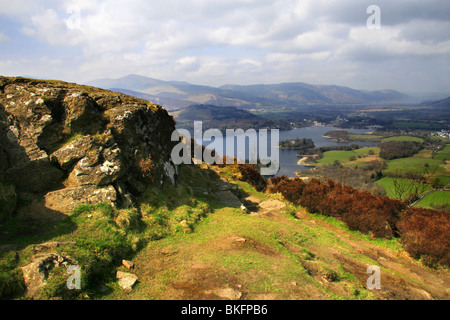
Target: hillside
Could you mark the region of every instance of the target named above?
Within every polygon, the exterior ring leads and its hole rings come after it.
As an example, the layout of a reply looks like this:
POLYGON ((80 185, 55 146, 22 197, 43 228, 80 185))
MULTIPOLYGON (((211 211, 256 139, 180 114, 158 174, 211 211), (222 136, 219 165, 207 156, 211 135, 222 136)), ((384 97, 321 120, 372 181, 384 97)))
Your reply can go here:
MULTIPOLYGON (((422 251, 411 255, 396 230, 397 220, 391 221, 383 210, 399 211, 402 205, 329 183, 329 190, 315 191, 317 181, 307 185, 297 179, 266 182, 252 166, 173 165, 170 158, 173 143, 170 138, 176 125, 165 109, 149 102, 114 92, 62 82, 0 77, 0 275, 0 299, 161 300, 245 300, 424 299, 450 299, 450 279, 447 266, 448 256, 442 254, 442 243, 437 241, 434 252, 422 251), (369 265, 381 268, 381 289, 371 290, 367 285, 369 265), (349 218, 346 214, 362 214, 354 220, 375 224, 378 229, 361 232, 348 225, 349 218), (359 201, 370 205, 370 210, 358 211, 359 201), (442 266, 426 267, 430 261, 444 261, 442 266), (338 210, 345 215, 332 217, 327 210, 338 210), (369 213, 381 217, 367 220, 369 213), (67 286, 69 279, 75 280, 73 287, 67 286), (320 202, 321 208, 308 210, 320 202), (302 196, 302 205, 294 198, 302 196), (338 201, 340 192, 345 201, 338 201)), ((440 241, 448 221, 439 213, 433 212, 434 217, 443 217, 439 223, 420 225, 432 228, 433 236, 440 241)), ((421 239, 427 245, 431 239, 421 239)), ((418 230, 415 235, 424 237, 418 230)), ((402 222, 409 222, 409 215, 402 222)))
POLYGON ((294 107, 313 105, 370 104, 400 103, 411 99, 406 95, 393 90, 375 91, 371 92, 358 90, 340 86, 324 85, 313 85, 302 83, 288 83, 265 85, 226 85, 219 88, 189 84, 188 82, 165 81, 134 75, 131 75, 117 79, 103 79, 90 82, 88 84, 106 89, 117 88, 114 90, 129 90, 134 95, 133 91, 138 93, 151 95, 155 97, 170 110, 196 104, 203 104, 207 105, 261 108, 273 106, 294 107))
POLYGON ((232 128, 239 128, 245 130, 252 128, 277 128, 287 130, 291 129, 290 121, 274 120, 269 120, 255 115, 247 111, 233 107, 221 107, 210 105, 193 105, 178 111, 174 111, 170 113, 175 119, 177 123, 177 128, 182 128, 190 130, 193 129, 194 121, 202 121, 203 129, 216 128, 214 129, 224 130, 232 128))
POLYGON ((442 100, 436 101, 431 103, 432 106, 442 108, 449 108, 450 106, 450 97, 447 98, 442 100))

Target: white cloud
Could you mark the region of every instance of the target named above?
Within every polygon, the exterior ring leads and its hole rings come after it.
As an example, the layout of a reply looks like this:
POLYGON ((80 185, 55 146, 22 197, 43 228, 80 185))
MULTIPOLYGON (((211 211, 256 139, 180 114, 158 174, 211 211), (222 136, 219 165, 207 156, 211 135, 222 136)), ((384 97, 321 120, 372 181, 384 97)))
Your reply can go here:
MULTIPOLYGON (((399 73, 415 69, 417 74, 424 74, 424 69, 417 70, 418 65, 428 66, 430 74, 437 76, 429 86, 444 83, 443 70, 448 72, 449 64, 441 64, 450 55, 450 28, 448 0, 431 0, 424 2, 409 0, 398 2, 378 0, 382 13, 382 30, 370 30, 366 29, 367 7, 373 0, 349 0, 344 2, 335 0, 229 0, 225 1, 201 0, 184 1, 170 0, 92 0, 16 0, 0 2, 0 14, 21 23, 22 34, 39 41, 39 52, 53 52, 55 47, 77 49, 57 57, 52 56, 52 60, 59 60, 62 66, 59 71, 61 77, 74 77, 73 81, 84 81, 104 77, 117 77, 132 73, 137 73, 168 80, 183 80, 207 84, 218 84, 238 82, 296 81, 333 82, 346 85, 358 83, 368 64, 378 64, 378 78, 390 78, 389 69, 393 60, 409 58, 396 66, 399 73)), ((54 65, 36 55, 36 61, 49 64, 49 70, 53 71, 54 65)), ((7 35, 0 33, 0 44, 6 46, 7 35)), ((35 74, 45 70, 36 67, 35 74)), ((22 69, 16 64, 9 69, 22 69)), ((34 49, 22 44, 29 52, 34 49)), ((4 59, 14 61, 14 55, 4 59)), ((417 88, 422 86, 418 79, 417 88)))

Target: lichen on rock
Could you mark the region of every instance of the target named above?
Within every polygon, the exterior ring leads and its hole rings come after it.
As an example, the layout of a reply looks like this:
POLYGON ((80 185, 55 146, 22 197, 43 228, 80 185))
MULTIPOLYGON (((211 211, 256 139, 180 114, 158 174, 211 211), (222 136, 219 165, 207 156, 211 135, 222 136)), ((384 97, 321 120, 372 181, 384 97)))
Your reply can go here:
POLYGON ((129 204, 133 195, 138 196, 147 183, 139 172, 139 161, 151 156, 154 166, 154 181, 159 184, 163 182, 176 183, 178 168, 171 162, 170 155, 174 144, 171 140, 171 135, 175 128, 175 123, 164 108, 147 101, 110 91, 58 81, 48 81, 20 78, 0 77, 0 176, 13 184, 19 192, 31 193, 44 198, 50 209, 69 214, 74 206, 83 202, 104 201, 116 204, 121 200, 129 204))

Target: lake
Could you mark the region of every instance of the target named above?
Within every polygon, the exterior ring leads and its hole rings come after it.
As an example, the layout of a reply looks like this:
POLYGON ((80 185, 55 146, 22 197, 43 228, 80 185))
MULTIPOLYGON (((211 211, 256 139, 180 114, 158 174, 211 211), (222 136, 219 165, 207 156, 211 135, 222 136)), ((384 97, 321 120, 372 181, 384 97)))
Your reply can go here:
MULTIPOLYGON (((316 147, 333 146, 337 145, 342 146, 354 144, 362 146, 376 146, 378 143, 368 142, 359 142, 339 143, 323 137, 324 134, 330 131, 337 130, 344 130, 339 128, 326 126, 315 126, 311 127, 298 128, 287 131, 280 131, 280 141, 301 138, 307 138, 312 139, 316 147)), ((289 177, 295 177, 297 171, 308 170, 312 167, 298 165, 299 158, 297 156, 298 150, 287 150, 279 149, 279 155, 280 169, 276 176, 281 176, 285 175, 289 177)), ((344 129, 351 133, 360 134, 372 131, 368 129, 344 129)), ((212 142, 206 141, 197 141, 197 143, 202 143, 207 147, 212 142)), ((230 137, 223 137, 222 145, 226 146, 226 143, 230 137)), ((230 155, 234 153, 224 150, 223 154, 230 155)), ((245 157, 248 159, 248 148, 247 148, 245 157)))

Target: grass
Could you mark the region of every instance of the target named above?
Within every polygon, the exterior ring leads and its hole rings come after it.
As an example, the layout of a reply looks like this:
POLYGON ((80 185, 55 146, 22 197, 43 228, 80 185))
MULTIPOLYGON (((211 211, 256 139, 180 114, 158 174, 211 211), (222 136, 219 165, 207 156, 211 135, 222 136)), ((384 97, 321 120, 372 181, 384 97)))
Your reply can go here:
POLYGON ((434 159, 443 160, 450 160, 450 144, 447 144, 444 148, 444 149, 440 151, 435 155, 434 159))
MULTIPOLYGON (((394 183, 395 179, 390 177, 385 177, 375 182, 384 188, 386 192, 386 195, 391 198, 396 198, 395 186, 394 183)), ((400 185, 404 186, 407 190, 411 190, 418 183, 413 181, 405 179, 398 178, 397 180, 400 185)), ((424 193, 425 193, 434 189, 429 185, 427 184, 421 188, 423 192, 424 193)))
POLYGON ((381 141, 383 137, 378 135, 366 134, 349 134, 349 136, 350 140, 357 141, 363 141, 376 142, 381 141))
MULTIPOLYGON (((170 264, 164 268, 165 272, 153 273, 150 279, 141 282, 132 295, 136 299, 161 298, 167 291, 167 287, 174 283, 180 286, 198 287, 203 288, 207 286, 212 289, 216 286, 225 287, 239 284, 248 295, 255 297, 268 294, 287 299, 304 294, 296 291, 305 288, 319 292, 331 299, 346 299, 373 298, 372 294, 353 279, 342 269, 336 268, 336 262, 326 253, 320 252, 320 248, 324 246, 348 252, 352 250, 334 234, 324 230, 320 226, 314 227, 308 226, 288 215, 281 221, 264 219, 243 214, 239 209, 223 208, 217 210, 198 225, 195 232, 190 234, 176 234, 157 242, 153 242, 139 254, 136 261, 155 261, 155 253, 165 247, 177 252, 177 261, 183 261, 181 265, 170 264), (333 274, 339 285, 352 287, 357 289, 344 294, 339 294, 328 290, 301 265, 306 260, 311 261, 321 272, 333 274), (235 247, 230 240, 236 237, 247 238, 247 245, 235 247), (294 289, 286 284, 297 281, 299 289, 294 289), (211 268, 216 271, 206 278, 205 272, 211 268), (199 269, 199 274, 191 274, 194 269, 199 269), (357 291, 359 296, 353 295, 357 291)), ((120 299, 124 294, 116 291, 104 298, 109 299, 120 299)), ((258 195, 264 200, 265 195, 258 195)))
POLYGON ((377 146, 373 148, 363 148, 351 151, 328 151, 324 153, 322 159, 317 161, 319 164, 330 165, 334 164, 337 160, 340 163, 350 162, 353 157, 357 159, 363 157, 369 156, 370 151, 374 154, 379 154, 380 150, 377 146))
POLYGON ((392 137, 384 139, 383 138, 383 142, 398 141, 411 141, 416 142, 423 143, 424 139, 410 136, 394 136, 396 137, 392 137))
POLYGON ((213 171, 191 166, 180 167, 182 182, 175 186, 168 184, 162 189, 149 186, 139 199, 141 215, 134 209, 117 209, 105 204, 80 206, 67 218, 38 235, 29 235, 6 239, 0 242, 20 245, 18 260, 12 252, 6 253, 0 252, 0 298, 19 297, 24 288, 20 267, 30 263, 33 255, 33 244, 51 241, 74 241, 76 245, 62 246, 56 249, 59 253, 74 258, 82 269, 82 291, 69 291, 64 287, 68 276, 62 269, 51 270, 46 288, 38 298, 45 299, 56 298, 79 299, 86 295, 93 299, 168 299, 179 298, 180 292, 188 292, 191 299, 197 294, 203 297, 207 291, 223 288, 238 288, 250 299, 270 298, 299 300, 319 297, 327 299, 375 299, 375 294, 367 289, 355 273, 366 271, 357 269, 350 271, 342 263, 342 256, 361 266, 378 264, 372 257, 357 250, 347 242, 352 241, 394 250, 402 250, 397 239, 388 240, 376 239, 348 229, 344 223, 333 218, 306 213, 303 208, 289 204, 284 208, 276 211, 273 216, 263 217, 245 214, 242 210, 223 206, 213 197, 194 190, 199 186, 212 188, 217 178, 227 178, 237 184, 244 195, 253 197, 262 202, 268 200, 282 200, 281 195, 258 192, 247 183, 233 180, 233 170, 227 167, 223 168, 220 177, 213 171), (127 271, 121 264, 122 259, 133 260, 137 267, 132 272, 139 276, 139 281, 133 292, 125 292, 118 286, 115 271, 127 271), (108 292, 101 292, 98 288, 99 283, 109 288, 108 292), (236 244, 232 241, 237 238, 245 238, 245 243, 236 244), (303 219, 296 219, 293 213, 304 212, 303 219), (174 253, 167 255, 161 254, 162 250, 174 253))
POLYGON ((412 157, 391 160, 387 162, 388 167, 387 167, 386 171, 391 172, 413 172, 418 173, 431 172, 435 169, 437 173, 445 173, 445 168, 442 167, 442 161, 437 159, 427 158, 421 157, 420 155, 416 155, 412 157))
POLYGON ((428 195, 421 200, 416 206, 418 207, 431 209, 435 206, 444 205, 450 205, 450 191, 439 191, 428 195))

